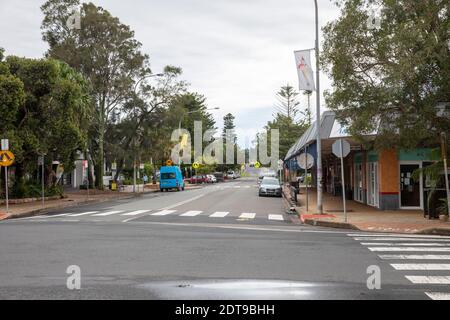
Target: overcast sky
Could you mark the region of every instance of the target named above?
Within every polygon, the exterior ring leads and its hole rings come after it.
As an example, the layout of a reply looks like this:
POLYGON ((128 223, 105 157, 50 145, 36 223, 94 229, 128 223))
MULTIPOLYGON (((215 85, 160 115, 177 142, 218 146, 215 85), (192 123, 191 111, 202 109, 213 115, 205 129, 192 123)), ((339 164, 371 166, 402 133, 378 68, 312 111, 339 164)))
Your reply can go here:
MULTIPOLYGON (((183 67, 183 79, 191 83, 191 90, 206 95, 209 107, 220 107, 220 110, 213 111, 218 126, 222 126, 222 116, 231 111, 236 117, 236 124, 241 134, 240 143, 244 142, 243 133, 251 136, 271 119, 274 112, 275 95, 279 87, 288 83, 297 88, 297 77, 293 50, 314 48, 314 0, 106 0, 92 0, 95 4, 105 8, 134 30, 137 38, 143 45, 144 51, 149 54, 153 72, 157 73, 167 64, 183 67)), ((40 25, 43 17, 39 7, 46 1, 40 0, 0 0, 0 47, 5 48, 6 54, 40 58, 48 47, 41 39, 40 25)), ((329 0, 319 0, 320 26, 338 17, 339 11, 329 0)), ((330 80, 322 73, 321 78, 322 89, 330 89, 330 80)), ((300 100, 305 106, 306 99, 300 100)))

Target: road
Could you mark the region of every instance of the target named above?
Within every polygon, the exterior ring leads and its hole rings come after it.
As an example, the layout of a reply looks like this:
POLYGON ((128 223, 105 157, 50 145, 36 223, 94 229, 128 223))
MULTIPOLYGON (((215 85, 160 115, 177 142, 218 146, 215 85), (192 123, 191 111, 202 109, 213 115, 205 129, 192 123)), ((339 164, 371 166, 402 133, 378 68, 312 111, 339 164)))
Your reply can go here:
POLYGON ((209 185, 197 190, 151 194, 138 198, 67 209, 40 216, 0 222, 0 299, 411 299, 448 298, 450 278, 450 237, 378 235, 300 225, 292 222, 280 198, 258 198, 255 179, 239 179, 232 182, 209 185), (66 283, 69 276, 66 271, 70 265, 79 266, 81 273, 81 290, 68 290, 66 283), (381 289, 368 289, 367 284, 369 266, 379 266, 381 289))

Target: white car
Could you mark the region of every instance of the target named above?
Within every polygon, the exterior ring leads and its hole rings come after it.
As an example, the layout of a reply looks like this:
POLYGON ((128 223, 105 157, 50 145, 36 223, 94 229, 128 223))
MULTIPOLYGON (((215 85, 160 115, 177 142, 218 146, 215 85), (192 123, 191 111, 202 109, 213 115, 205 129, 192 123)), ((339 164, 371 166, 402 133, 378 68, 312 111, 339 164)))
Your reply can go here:
POLYGON ((213 175, 208 174, 207 176, 206 174, 207 178, 207 182, 210 183, 217 183, 217 178, 213 175))

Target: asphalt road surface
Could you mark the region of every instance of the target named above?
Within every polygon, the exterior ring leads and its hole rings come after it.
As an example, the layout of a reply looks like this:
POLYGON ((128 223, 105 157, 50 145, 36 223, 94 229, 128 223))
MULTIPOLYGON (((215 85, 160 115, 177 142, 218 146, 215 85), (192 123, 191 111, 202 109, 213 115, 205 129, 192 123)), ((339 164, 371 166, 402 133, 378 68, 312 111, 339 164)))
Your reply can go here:
POLYGON ((299 225, 291 221, 280 198, 261 198, 257 196, 256 179, 239 179, 235 181, 206 186, 196 190, 150 194, 138 198, 72 208, 39 216, 0 222, 0 299, 435 299, 448 299, 450 292, 450 237, 432 236, 381 235, 299 225), (77 273, 66 272, 70 265, 80 270, 80 289, 68 289, 77 273))

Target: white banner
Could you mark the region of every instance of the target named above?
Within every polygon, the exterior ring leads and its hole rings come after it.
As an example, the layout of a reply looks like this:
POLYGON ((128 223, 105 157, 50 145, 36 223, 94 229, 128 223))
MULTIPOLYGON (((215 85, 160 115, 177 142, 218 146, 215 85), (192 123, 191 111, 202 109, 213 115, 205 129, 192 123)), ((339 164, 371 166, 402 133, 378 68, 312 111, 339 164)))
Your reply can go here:
POLYGON ((298 74, 299 86, 299 90, 315 91, 314 76, 311 64, 310 54, 310 50, 303 50, 294 52, 295 56, 296 66, 298 74))

